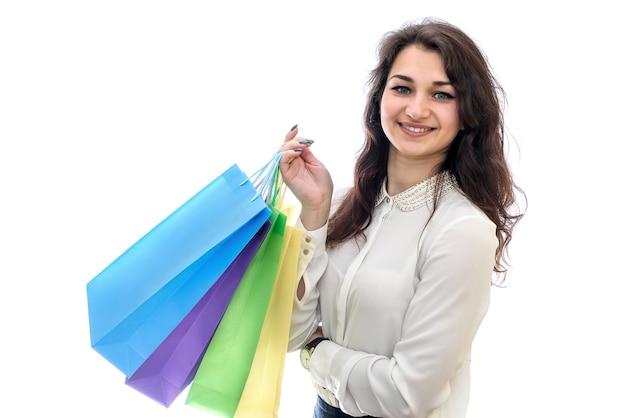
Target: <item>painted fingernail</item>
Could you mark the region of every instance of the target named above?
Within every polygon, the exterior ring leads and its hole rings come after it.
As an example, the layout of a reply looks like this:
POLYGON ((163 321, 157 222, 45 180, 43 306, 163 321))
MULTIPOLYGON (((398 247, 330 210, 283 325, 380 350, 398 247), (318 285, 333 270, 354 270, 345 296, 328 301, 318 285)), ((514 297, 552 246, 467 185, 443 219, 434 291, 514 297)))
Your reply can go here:
POLYGON ((291 131, 295 130, 298 126, 298 124, 296 124, 289 130, 291 131))
POLYGON ((306 145, 310 145, 314 143, 314 140, 309 139, 305 139, 298 142, 301 144, 306 145))
POLYGON ((303 148, 295 148, 294 151, 297 152, 302 152, 303 150, 303 148))

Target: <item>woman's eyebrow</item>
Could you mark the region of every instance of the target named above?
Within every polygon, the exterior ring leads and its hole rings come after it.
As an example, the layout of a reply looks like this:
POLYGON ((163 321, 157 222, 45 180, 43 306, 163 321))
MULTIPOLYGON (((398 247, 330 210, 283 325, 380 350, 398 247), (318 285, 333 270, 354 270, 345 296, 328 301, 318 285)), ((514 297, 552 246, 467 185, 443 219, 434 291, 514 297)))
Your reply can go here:
MULTIPOLYGON (((388 79, 390 80, 394 78, 398 78, 402 80, 407 82, 414 83, 414 80, 410 77, 405 75, 399 74, 394 74, 388 79)), ((449 81, 434 81, 431 83, 435 86, 444 86, 451 85, 453 84, 449 81)))
POLYGON ((396 74, 392 76, 388 79, 390 80, 394 78, 398 78, 407 82, 414 82, 414 80, 410 77, 400 74, 396 74))

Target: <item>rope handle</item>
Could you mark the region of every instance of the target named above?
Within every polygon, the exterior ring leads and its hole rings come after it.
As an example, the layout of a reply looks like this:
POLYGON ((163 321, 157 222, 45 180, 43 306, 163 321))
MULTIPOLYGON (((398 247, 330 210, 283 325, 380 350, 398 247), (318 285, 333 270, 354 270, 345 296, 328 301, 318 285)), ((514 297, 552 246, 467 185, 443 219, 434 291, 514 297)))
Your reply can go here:
POLYGON ((282 203, 286 189, 282 177, 279 167, 280 158, 284 155, 284 152, 278 152, 267 163, 250 176, 250 180, 260 195, 268 205, 275 207, 279 207, 282 203))

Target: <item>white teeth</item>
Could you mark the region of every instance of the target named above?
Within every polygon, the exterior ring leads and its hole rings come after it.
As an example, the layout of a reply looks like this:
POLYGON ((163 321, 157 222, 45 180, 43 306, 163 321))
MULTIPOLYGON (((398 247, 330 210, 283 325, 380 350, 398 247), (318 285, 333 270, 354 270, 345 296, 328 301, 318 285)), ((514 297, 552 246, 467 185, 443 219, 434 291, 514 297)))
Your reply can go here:
POLYGON ((404 128, 412 132, 419 133, 425 132, 430 130, 430 128, 417 128, 405 125, 402 125, 404 128))

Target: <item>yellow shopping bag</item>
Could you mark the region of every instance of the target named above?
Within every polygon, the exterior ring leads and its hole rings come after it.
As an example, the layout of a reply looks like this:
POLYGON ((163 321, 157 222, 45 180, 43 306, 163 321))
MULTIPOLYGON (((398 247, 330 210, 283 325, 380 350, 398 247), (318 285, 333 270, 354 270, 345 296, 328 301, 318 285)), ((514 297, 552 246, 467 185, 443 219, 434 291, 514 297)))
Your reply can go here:
POLYGON ((286 226, 284 243, 280 268, 262 329, 250 372, 241 398, 236 411, 234 418, 276 418, 278 413, 286 354, 296 281, 296 275, 301 236, 301 231, 290 225, 286 226))

